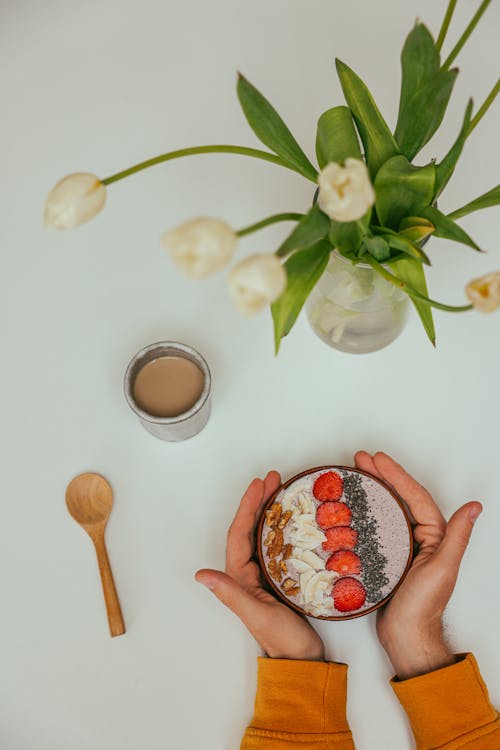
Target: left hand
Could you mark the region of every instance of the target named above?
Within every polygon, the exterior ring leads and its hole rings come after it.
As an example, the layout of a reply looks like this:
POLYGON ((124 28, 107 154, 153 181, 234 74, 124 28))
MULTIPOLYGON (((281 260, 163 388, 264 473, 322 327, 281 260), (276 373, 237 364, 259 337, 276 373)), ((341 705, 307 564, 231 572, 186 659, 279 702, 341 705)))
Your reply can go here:
POLYGON ((245 493, 227 535, 226 562, 225 573, 208 569, 199 570, 194 578, 213 592, 217 598, 237 615, 267 655, 272 658, 318 661, 324 660, 325 654, 322 640, 306 619, 279 601, 263 587, 259 565, 253 558, 255 547, 255 530, 264 505, 269 498, 280 486, 281 478, 277 471, 270 471, 264 480, 256 478, 251 483, 245 493))

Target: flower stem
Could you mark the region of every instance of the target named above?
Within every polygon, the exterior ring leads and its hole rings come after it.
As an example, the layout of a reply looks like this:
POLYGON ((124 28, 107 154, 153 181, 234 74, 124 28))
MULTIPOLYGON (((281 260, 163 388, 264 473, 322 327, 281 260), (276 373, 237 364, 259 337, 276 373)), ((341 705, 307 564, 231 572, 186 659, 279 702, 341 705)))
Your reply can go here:
POLYGON ((187 156, 210 153, 229 153, 242 155, 264 160, 292 170, 293 171, 298 171, 287 164, 279 157, 271 153, 251 148, 231 145, 210 145, 204 146, 191 147, 168 152, 144 161, 108 177, 102 180, 103 185, 108 185, 112 183, 125 178, 135 173, 153 166, 160 163, 187 156))
POLYGON ((485 114, 496 98, 500 91, 500 77, 476 114, 472 119, 470 123, 467 135, 468 137, 477 125, 485 114))
POLYGON ((300 221, 304 214, 296 213, 280 213, 268 217, 260 221, 243 228, 237 231, 236 234, 240 237, 250 234, 275 223, 287 221, 300 221))
POLYGON ((473 305, 453 306, 435 301, 418 292, 388 271, 372 257, 367 257, 368 262, 382 277, 402 290, 411 297, 428 303, 432 307, 449 312, 464 312, 472 309, 473 305))
POLYGON ((436 43, 437 50, 440 52, 449 27, 452 16, 454 12, 457 0, 450 0, 445 14, 439 34, 436 43))
POLYGON ((442 70, 448 70, 451 64, 461 50, 487 8, 491 1, 492 0, 483 0, 483 1, 468 25, 442 66, 442 70))

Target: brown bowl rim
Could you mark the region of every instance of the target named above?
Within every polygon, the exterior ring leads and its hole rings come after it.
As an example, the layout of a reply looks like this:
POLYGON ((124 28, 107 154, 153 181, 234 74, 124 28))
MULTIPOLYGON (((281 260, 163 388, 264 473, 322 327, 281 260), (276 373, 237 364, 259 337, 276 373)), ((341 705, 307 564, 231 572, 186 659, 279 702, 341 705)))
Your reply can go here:
POLYGON ((402 500, 386 482, 365 471, 353 467, 336 465, 338 466, 325 466, 315 467, 296 474, 278 487, 263 507, 257 528, 257 551, 260 567, 265 580, 272 591, 280 600, 302 615, 316 619, 331 621, 341 621, 361 617, 370 614, 381 607, 389 601, 402 583, 406 576, 412 564, 414 547, 413 530, 408 512, 402 500), (267 510, 274 502, 277 496, 281 491, 300 478, 324 470, 343 470, 360 474, 368 477, 384 487, 400 507, 407 524, 409 534, 410 546, 408 558, 405 568, 398 582, 385 598, 378 603, 367 609, 355 614, 342 616, 333 616, 311 615, 290 600, 276 585, 267 570, 262 550, 262 532, 265 520, 265 514, 267 510))

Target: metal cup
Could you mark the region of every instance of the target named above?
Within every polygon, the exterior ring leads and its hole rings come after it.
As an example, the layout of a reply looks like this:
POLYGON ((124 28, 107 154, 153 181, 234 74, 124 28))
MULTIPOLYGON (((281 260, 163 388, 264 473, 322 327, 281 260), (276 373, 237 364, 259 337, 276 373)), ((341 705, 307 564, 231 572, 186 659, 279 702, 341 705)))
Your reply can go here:
POLYGON ((149 433, 162 440, 172 442, 182 441, 192 437, 201 431, 209 420, 211 405, 211 374, 206 361, 196 350, 189 346, 181 343, 170 341, 163 341, 146 346, 134 355, 127 368, 124 379, 124 390, 126 399, 130 408, 134 411, 142 425, 149 433), (174 417, 156 417, 141 409, 135 401, 133 394, 134 382, 140 370, 151 361, 165 356, 174 356, 183 357, 192 361, 201 371, 204 377, 204 384, 202 392, 199 398, 190 409, 174 417))

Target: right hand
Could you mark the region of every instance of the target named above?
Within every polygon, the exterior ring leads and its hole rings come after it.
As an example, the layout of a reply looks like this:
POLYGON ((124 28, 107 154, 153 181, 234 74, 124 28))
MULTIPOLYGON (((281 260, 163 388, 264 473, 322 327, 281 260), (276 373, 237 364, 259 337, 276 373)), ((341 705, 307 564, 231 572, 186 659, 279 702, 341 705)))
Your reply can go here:
POLYGON ((227 535, 226 564, 225 573, 209 569, 198 570, 194 578, 211 590, 220 601, 237 615, 267 655, 273 658, 318 661, 324 660, 325 654, 322 640, 306 619, 278 600, 263 587, 259 565, 254 558, 255 544, 255 530, 265 503, 281 484, 280 475, 275 471, 270 471, 264 480, 256 478, 252 481, 245 493, 227 535))
POLYGON ((473 524, 483 509, 479 502, 468 502, 456 511, 447 523, 429 492, 412 478, 403 468, 387 455, 381 452, 372 455, 360 450, 355 457, 356 466, 386 482, 406 503, 416 523, 413 530, 416 547, 416 552, 410 569, 403 582, 389 602, 377 612, 377 636, 388 655, 399 678, 406 679, 453 664, 456 660, 443 635, 442 615, 455 586, 461 562, 471 535, 473 524))

